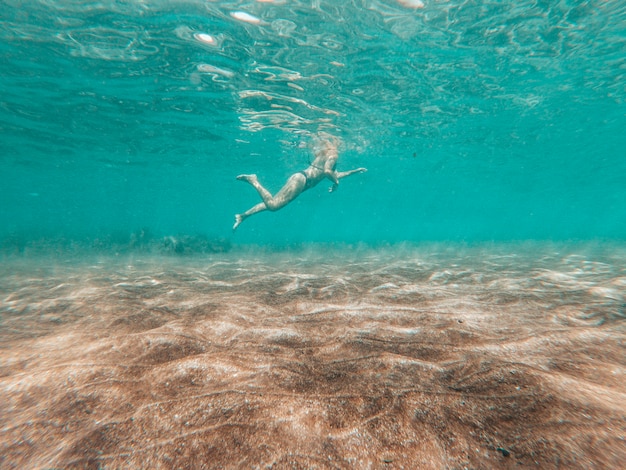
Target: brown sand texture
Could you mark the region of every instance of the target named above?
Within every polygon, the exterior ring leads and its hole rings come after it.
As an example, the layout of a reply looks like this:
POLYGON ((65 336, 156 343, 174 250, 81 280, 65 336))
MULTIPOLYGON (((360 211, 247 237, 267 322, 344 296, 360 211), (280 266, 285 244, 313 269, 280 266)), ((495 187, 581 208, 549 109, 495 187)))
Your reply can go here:
POLYGON ((0 469, 125 469, 480 469, 499 468, 618 469, 626 463, 625 249, 586 250, 551 246, 458 247, 432 246, 357 250, 322 249, 258 254, 243 252, 201 257, 162 257, 149 255, 5 258, 0 269, 0 469))

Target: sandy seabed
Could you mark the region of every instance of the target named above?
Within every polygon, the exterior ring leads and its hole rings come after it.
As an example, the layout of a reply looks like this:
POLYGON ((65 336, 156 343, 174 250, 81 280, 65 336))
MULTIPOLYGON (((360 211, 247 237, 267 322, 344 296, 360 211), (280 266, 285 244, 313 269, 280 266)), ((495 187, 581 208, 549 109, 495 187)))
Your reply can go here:
POLYGON ((214 469, 220 468, 357 469, 618 468, 626 461, 626 359, 625 336, 626 248, 531 245, 473 247, 440 246, 345 250, 330 247, 278 253, 243 251, 211 256, 175 258, 147 254, 63 256, 9 256, 0 264, 0 468, 87 468, 214 469))

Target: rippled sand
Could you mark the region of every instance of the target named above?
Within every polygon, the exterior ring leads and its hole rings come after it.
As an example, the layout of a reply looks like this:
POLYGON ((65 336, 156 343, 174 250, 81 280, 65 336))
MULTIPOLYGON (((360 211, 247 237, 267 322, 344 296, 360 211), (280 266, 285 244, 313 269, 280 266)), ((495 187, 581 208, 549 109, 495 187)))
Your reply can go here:
POLYGON ((5 258, 0 269, 1 321, 0 344, 0 467, 5 468, 387 468, 618 468, 626 459, 625 301, 626 281, 626 249, 527 245, 471 248, 437 246, 375 250, 332 250, 256 254, 243 252, 202 258, 146 256, 61 258, 5 258))

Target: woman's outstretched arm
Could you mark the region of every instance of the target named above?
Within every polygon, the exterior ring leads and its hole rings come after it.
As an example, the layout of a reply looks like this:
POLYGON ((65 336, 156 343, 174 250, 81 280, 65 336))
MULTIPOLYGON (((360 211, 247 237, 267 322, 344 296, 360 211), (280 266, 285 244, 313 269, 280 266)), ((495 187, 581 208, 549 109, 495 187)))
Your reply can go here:
POLYGON ((351 175, 354 174, 367 172, 367 168, 358 168, 356 169, 355 169, 343 172, 335 172, 336 174, 337 179, 341 179, 351 175))
POLYGON ((334 179, 330 178, 334 184, 329 188, 329 192, 333 192, 337 189, 339 184, 339 180, 346 177, 354 174, 367 172, 367 168, 357 168, 349 171, 341 172, 333 171, 334 179))

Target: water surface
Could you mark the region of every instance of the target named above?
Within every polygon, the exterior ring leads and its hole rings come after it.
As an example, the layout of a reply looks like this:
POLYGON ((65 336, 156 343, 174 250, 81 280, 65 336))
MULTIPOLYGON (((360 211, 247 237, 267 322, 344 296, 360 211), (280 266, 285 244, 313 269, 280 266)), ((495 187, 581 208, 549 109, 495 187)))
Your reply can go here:
POLYGON ((18 2, 8 0, 0 13, 0 89, 0 164, 4 182, 0 187, 0 234, 93 236, 118 231, 126 234, 144 227, 159 235, 200 233, 228 238, 234 215, 259 201, 256 192, 233 179, 237 174, 255 172, 272 191, 277 191, 288 176, 309 164, 311 136, 323 129, 343 138, 340 168, 367 166, 369 173, 347 181, 335 195, 316 187, 283 211, 250 220, 235 237, 235 243, 287 243, 317 241, 400 241, 624 238, 626 231, 625 87, 624 68, 626 8, 620 1, 451 1, 399 2, 394 0, 312 1, 194 1, 88 2, 65 0, 18 2))

